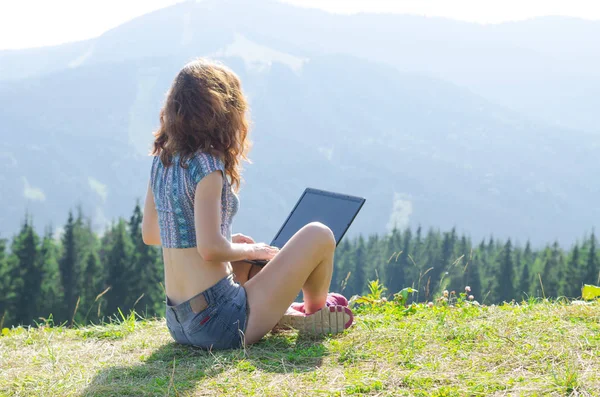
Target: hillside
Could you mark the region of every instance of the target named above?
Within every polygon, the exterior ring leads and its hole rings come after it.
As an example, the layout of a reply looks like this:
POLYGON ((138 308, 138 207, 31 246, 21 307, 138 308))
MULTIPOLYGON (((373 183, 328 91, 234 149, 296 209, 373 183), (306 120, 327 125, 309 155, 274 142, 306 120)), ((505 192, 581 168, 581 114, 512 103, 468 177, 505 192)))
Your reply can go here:
POLYGON ((556 240, 569 244, 591 229, 600 215, 596 199, 600 188, 592 182, 600 169, 596 159, 600 137, 581 114, 590 115, 598 97, 594 95, 600 55, 584 41, 570 42, 595 33, 598 25, 571 20, 554 22, 565 26, 564 37, 553 48, 544 41, 553 20, 532 21, 490 28, 433 18, 375 15, 339 16, 265 0, 254 2, 208 0, 182 3, 138 18, 92 40, 50 48, 0 52, 0 117, 3 121, 3 138, 0 147, 0 238, 16 232, 27 210, 40 230, 49 224, 59 231, 68 209, 80 205, 93 217, 96 230, 101 232, 115 218, 129 214, 136 199, 144 197, 150 160, 146 155, 164 94, 177 70, 192 57, 202 55, 222 59, 240 75, 251 102, 255 144, 245 176, 241 210, 235 222, 235 229, 268 242, 306 185, 365 197, 368 201, 348 235, 384 233, 392 226, 460 227, 477 239, 491 236, 543 243, 556 240), (532 102, 554 117, 546 117, 518 104, 522 100, 532 102), (565 89, 563 75, 572 76, 577 64, 576 79, 565 89), (513 41, 524 31, 530 32, 516 46, 513 41))
POLYGON ((290 331, 269 336, 261 343, 242 351, 208 353, 178 346, 171 342, 163 320, 133 321, 133 317, 110 325, 72 329, 57 327, 3 330, 0 339, 0 396, 96 396, 271 395, 334 395, 477 396, 594 396, 600 394, 600 377, 598 371, 600 340, 600 308, 599 304, 579 305, 533 302, 516 305, 482 307, 473 305, 417 307, 414 314, 405 316, 403 307, 390 303, 357 310, 357 324, 343 335, 312 340, 290 331))
MULTIPOLYGON (((298 74, 283 64, 274 63, 267 72, 254 71, 238 57, 223 59, 241 75, 252 102, 254 148, 241 194, 242 208, 234 227, 261 240, 269 240, 306 185, 364 196, 368 201, 349 233, 381 233, 396 219, 399 227, 419 225, 449 228, 459 225, 477 238, 493 235, 543 243, 557 239, 570 242, 591 228, 600 211, 594 203, 599 186, 587 183, 599 172, 595 154, 598 137, 533 123, 448 83, 415 74, 402 74, 381 66, 342 56, 314 57, 298 74)), ((32 213, 38 227, 63 225, 69 208, 81 204, 100 232, 110 220, 129 213, 136 199, 143 197, 150 160, 146 155, 163 93, 184 59, 160 59, 85 67, 37 78, 29 83, 6 82, 0 92, 0 116, 16 133, 8 134, 0 146, 2 190, 0 203, 7 209, 0 214, 0 232, 5 235, 16 231, 26 209, 32 213)))
POLYGON ((40 75, 88 64, 99 64, 164 55, 169 56, 206 54, 215 52, 230 43, 236 32, 273 49, 302 58, 318 55, 345 54, 392 65, 402 71, 417 71, 458 84, 501 105, 552 123, 574 128, 599 132, 594 111, 600 104, 600 51, 593 37, 600 37, 600 22, 562 17, 547 17, 495 25, 483 25, 439 18, 386 14, 337 15, 314 9, 299 8, 274 0, 257 0, 250 2, 242 0, 192 0, 143 16, 110 31, 96 39, 54 47, 19 51, 0 51, 0 81, 40 75))

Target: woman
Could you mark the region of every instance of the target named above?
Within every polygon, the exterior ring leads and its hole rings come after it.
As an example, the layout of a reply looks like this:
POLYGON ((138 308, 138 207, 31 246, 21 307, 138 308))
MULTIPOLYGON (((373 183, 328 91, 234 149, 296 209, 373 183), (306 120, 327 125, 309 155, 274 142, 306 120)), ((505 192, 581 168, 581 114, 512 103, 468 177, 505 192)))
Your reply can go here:
POLYGON ((186 65, 175 78, 160 114, 160 127, 156 133, 152 152, 154 156, 143 216, 143 240, 148 245, 162 245, 167 299, 166 323, 172 336, 177 342, 209 349, 227 349, 255 343, 279 323, 315 333, 339 333, 352 324, 352 313, 347 307, 347 300, 340 295, 327 293, 331 281, 335 243, 332 231, 320 223, 311 223, 300 230, 281 250, 262 243, 256 243, 249 237, 231 233, 232 220, 238 209, 239 201, 235 193, 240 187, 240 161, 245 160, 249 147, 248 135, 247 105, 238 76, 222 65, 204 60, 196 60, 186 65), (265 259, 270 261, 262 270, 254 275, 250 264, 242 260, 265 259), (302 289, 305 302, 290 306, 302 289))

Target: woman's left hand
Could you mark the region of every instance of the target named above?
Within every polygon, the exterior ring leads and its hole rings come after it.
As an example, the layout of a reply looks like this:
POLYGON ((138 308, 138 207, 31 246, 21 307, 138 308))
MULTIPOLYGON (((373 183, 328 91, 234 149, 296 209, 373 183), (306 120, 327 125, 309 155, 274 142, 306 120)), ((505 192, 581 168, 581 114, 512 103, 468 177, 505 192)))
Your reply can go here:
POLYGON ((243 244, 255 244, 255 242, 251 237, 238 233, 233 235, 232 236, 232 243, 243 244))

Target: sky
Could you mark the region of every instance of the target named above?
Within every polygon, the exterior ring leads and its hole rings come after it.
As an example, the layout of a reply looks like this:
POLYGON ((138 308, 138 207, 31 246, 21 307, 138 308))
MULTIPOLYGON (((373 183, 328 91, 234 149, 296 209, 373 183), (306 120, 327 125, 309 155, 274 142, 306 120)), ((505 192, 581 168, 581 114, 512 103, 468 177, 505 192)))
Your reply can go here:
MULTIPOLYGON (((97 37, 104 32, 138 16, 183 1, 181 0, 104 0, 100 1, 78 0, 0 0, 0 49, 16 49, 54 45, 97 37)), ((383 12, 432 16, 438 16, 479 23, 497 23, 530 18, 538 16, 557 15, 576 17, 600 21, 600 0, 594 0, 279 0, 301 6, 320 8, 335 13, 383 12)))

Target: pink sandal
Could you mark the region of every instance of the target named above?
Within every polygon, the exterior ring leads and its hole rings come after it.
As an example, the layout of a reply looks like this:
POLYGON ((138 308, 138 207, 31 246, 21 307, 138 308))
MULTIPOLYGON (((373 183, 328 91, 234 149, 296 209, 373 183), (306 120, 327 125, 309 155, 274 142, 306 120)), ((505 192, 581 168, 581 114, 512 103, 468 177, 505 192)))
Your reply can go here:
POLYGON ((340 305, 333 305, 325 307, 314 313, 308 315, 304 314, 295 315, 285 314, 275 327, 280 328, 293 328, 306 333, 316 335, 341 333, 352 325, 353 321, 353 316, 352 312, 348 307, 340 305))

